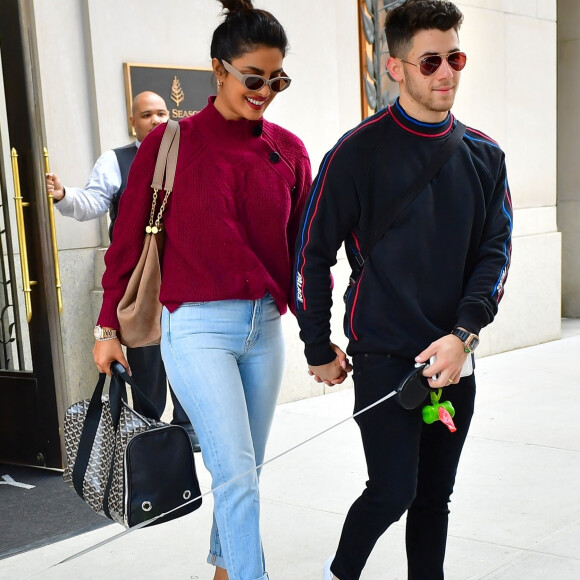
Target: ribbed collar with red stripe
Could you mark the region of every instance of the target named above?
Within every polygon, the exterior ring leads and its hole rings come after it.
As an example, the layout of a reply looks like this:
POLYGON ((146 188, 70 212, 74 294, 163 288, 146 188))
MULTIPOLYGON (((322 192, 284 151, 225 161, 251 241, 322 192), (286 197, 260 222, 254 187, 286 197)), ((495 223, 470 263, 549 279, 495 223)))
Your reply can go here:
POLYGON ((420 137, 437 138, 446 136, 451 130, 455 122, 455 118, 452 113, 449 113, 443 122, 437 123, 428 123, 419 121, 413 118, 406 113, 400 104, 399 99, 396 102, 388 107, 389 113, 392 117, 395 123, 405 130, 420 137))

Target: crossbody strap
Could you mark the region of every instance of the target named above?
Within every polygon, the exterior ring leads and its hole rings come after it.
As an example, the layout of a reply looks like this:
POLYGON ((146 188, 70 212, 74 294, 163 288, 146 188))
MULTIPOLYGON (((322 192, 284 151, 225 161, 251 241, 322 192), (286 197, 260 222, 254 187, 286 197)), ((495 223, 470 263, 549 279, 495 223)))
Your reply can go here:
MULTIPOLYGON (((392 226, 401 214, 425 188, 430 183, 454 152, 457 148, 462 139, 466 129, 466 126, 457 120, 455 128, 450 136, 440 148, 435 153, 428 164, 423 171, 411 184, 404 194, 397 201, 395 208, 391 211, 387 220, 382 226, 373 233, 371 241, 366 253, 367 258, 374 247, 392 226)), ((357 262, 361 269, 366 258, 360 253, 356 258, 357 262)))

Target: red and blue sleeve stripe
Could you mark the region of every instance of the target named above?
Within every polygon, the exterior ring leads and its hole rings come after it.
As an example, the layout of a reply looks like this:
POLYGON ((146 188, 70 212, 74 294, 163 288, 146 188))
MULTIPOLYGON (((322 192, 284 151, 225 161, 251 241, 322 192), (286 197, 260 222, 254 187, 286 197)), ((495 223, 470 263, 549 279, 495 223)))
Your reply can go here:
POLYGON ((307 303, 305 293, 306 284, 305 271, 307 265, 306 250, 310 242, 311 236, 312 223, 317 217, 319 213, 320 202, 331 165, 338 151, 349 139, 365 128, 380 121, 390 113, 387 107, 375 115, 364 120, 357 126, 342 136, 335 146, 325 156, 317 176, 313 184, 309 199, 306 207, 302 226, 299 236, 300 243, 297 253, 296 278, 297 282, 295 301, 298 309, 307 310, 307 303))

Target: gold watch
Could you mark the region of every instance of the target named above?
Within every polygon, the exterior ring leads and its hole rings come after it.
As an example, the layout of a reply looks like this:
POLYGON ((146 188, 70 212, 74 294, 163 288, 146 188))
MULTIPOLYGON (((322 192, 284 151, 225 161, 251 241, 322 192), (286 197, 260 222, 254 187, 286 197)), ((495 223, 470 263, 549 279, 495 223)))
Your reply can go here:
POLYGON ((460 339, 464 344, 464 349, 466 353, 472 353, 477 347, 480 341, 478 335, 459 328, 454 328, 451 333, 460 339))

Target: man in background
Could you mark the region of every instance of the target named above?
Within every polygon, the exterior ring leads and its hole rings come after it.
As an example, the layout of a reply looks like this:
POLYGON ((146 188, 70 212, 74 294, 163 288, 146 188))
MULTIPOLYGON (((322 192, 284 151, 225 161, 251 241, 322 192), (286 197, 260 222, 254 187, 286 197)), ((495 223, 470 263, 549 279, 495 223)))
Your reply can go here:
MULTIPOLYGON (((97 160, 84 188, 65 187, 56 173, 46 173, 47 191, 52 194, 55 205, 62 215, 81 221, 86 221, 100 217, 109 211, 110 217, 109 237, 112 239, 114 225, 118 209, 119 200, 126 186, 130 167, 140 145, 149 132, 162 123, 168 122, 169 114, 164 99, 154 92, 144 91, 134 97, 130 121, 137 138, 133 143, 106 151, 97 160)), ((166 404, 167 380, 159 345, 136 348, 127 348, 127 357, 135 383, 142 389, 161 416, 166 404)), ((185 412, 169 387, 174 407, 172 423, 181 425, 188 431, 195 450, 199 452, 199 442, 192 426, 185 412)), ((134 410, 141 412, 137 402, 134 410)))

